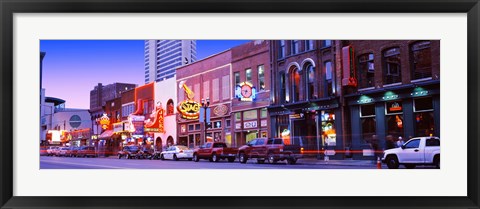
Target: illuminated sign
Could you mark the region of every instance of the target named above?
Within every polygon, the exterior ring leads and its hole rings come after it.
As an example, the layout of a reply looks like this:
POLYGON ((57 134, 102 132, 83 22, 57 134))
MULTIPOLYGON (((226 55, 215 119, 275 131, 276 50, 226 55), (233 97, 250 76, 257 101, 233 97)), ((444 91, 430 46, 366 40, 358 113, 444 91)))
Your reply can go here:
POLYGON ((115 132, 119 132, 124 131, 124 122, 119 122, 121 123, 114 123, 113 126, 113 131, 115 132))
POLYGON ((257 121, 252 121, 250 122, 244 122, 244 128, 257 128, 257 121))
POLYGON ((256 96, 256 89, 251 83, 247 82, 243 82, 238 85, 237 86, 235 90, 235 97, 239 99, 239 101, 251 101, 255 100, 256 96))
POLYGON ((354 52, 353 47, 349 46, 346 46, 342 48, 342 68, 343 73, 342 86, 351 86, 356 87, 357 85, 357 81, 355 77, 355 71, 354 52))
POLYGON ((227 114, 228 112, 228 106, 223 104, 224 105, 219 105, 213 108, 213 111, 216 116, 223 116, 227 114))
POLYGON ((194 96, 194 94, 183 81, 180 84, 180 88, 183 88, 187 96, 187 100, 181 102, 177 107, 177 109, 183 118, 188 119, 198 119, 199 117, 199 113, 201 106, 199 103, 193 100, 194 96))
POLYGON ((110 124, 110 120, 106 113, 104 113, 102 117, 98 119, 98 121, 100 124, 103 130, 104 128, 104 130, 107 129, 109 124, 110 124))
POLYGON ((161 103, 157 103, 157 105, 155 108, 155 109, 150 116, 150 118, 145 121, 145 127, 144 131, 147 132, 153 132, 164 133, 166 132, 164 126, 164 110, 161 103))

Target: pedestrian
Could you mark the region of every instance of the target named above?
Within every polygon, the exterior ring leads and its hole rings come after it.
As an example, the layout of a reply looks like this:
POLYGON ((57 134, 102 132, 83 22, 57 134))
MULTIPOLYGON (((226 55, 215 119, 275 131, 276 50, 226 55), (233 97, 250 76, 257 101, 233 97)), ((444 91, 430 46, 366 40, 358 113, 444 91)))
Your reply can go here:
POLYGON ((377 135, 372 135, 371 144, 372 148, 374 153, 375 159, 376 160, 379 150, 379 143, 377 135))
POLYGON ((400 136, 399 135, 397 142, 396 143, 397 147, 402 147, 403 143, 403 138, 400 136))
POLYGON ((393 136, 392 135, 388 135, 386 138, 386 149, 392 149, 396 147, 396 146, 393 140, 393 136))

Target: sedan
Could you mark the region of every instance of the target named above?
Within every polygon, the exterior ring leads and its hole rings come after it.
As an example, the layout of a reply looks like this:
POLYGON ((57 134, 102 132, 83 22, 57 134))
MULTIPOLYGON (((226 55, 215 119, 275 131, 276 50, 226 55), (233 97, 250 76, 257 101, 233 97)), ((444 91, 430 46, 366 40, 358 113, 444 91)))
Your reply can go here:
POLYGON ((161 160, 170 159, 176 161, 180 159, 187 159, 190 161, 192 160, 193 156, 193 150, 192 150, 185 146, 181 145, 175 145, 168 147, 166 150, 160 153, 160 158, 161 160))
POLYGON ((68 147, 60 147, 56 153, 56 156, 67 156, 67 153, 70 148, 68 147))

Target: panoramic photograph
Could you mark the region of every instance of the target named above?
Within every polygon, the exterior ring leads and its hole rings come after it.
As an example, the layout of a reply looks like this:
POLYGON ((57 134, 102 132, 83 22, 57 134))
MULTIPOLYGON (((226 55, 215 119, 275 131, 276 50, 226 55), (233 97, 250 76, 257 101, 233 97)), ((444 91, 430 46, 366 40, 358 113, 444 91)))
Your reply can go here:
POLYGON ((39 141, 40 169, 440 169, 440 40, 40 40, 40 126, 39 141))

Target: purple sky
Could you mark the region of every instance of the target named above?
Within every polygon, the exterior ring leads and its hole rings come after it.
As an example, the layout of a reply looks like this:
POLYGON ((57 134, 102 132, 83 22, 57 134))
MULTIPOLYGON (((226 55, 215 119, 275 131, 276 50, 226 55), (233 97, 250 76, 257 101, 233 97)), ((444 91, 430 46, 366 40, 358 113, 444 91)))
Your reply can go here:
MULTIPOLYGON (((89 109, 90 92, 96 84, 101 83, 105 85, 116 82, 131 83, 139 85, 144 85, 144 40, 129 40, 125 41, 119 40, 112 41, 102 40, 93 41, 79 40, 42 40, 40 43, 40 50, 46 53, 43 63, 42 85, 46 90, 46 96, 55 97, 66 100, 66 108, 78 108, 89 109)), ((201 59, 214 54, 249 41, 242 40, 226 41, 204 40, 199 40, 197 43, 197 58, 201 59)))

